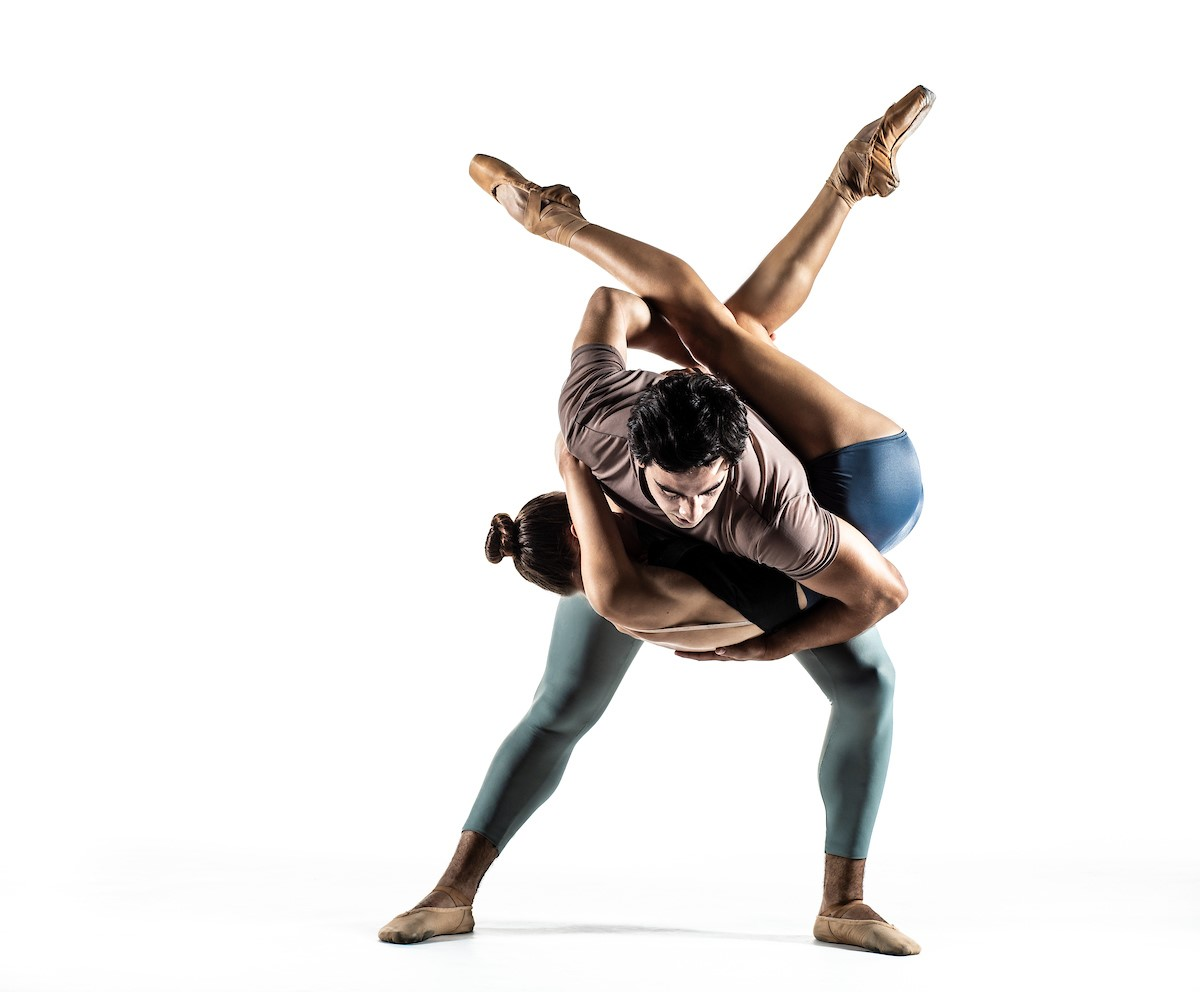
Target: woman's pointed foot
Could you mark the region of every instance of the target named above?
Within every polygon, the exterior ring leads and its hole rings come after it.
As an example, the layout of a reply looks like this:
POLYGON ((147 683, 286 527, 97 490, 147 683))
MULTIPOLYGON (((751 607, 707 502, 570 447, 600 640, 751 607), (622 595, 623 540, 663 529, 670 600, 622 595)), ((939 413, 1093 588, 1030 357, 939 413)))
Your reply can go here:
POLYGON ((544 188, 530 182, 509 164, 491 156, 477 153, 470 162, 470 175, 477 185, 500 202, 514 218, 522 222, 526 229, 547 239, 568 246, 576 233, 590 223, 581 215, 579 198, 565 185, 555 185, 544 188))
POLYGON ((827 183, 849 206, 865 197, 875 195, 886 197, 897 188, 899 181, 895 167, 895 157, 902 143, 922 122, 934 103, 935 93, 923 86, 918 86, 888 108, 881 118, 868 124, 846 146, 827 183))

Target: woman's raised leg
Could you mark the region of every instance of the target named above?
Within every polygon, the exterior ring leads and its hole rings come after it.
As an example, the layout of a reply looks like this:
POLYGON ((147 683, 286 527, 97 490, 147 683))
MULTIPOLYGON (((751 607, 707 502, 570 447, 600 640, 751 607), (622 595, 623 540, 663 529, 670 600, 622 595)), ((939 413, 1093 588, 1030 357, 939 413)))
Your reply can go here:
POLYGON ((797 312, 808 297, 817 275, 824 264, 850 210, 850 205, 826 183, 802 217, 762 261, 751 275, 726 303, 738 324, 748 330, 757 332, 773 339, 778 328, 797 312))
MULTIPOLYGON (((773 316, 787 310, 787 300, 802 300, 808 290, 773 275, 751 280, 737 316, 713 294, 692 267, 676 256, 594 223, 576 232, 569 246, 616 277, 666 318, 697 361, 728 379, 753 409, 770 422, 787 446, 805 461, 860 441, 897 434, 900 428, 887 417, 848 396, 813 371, 777 349, 768 336, 773 316)), ((768 255, 765 272, 791 271, 798 282, 811 283, 806 269, 784 264, 768 255)))

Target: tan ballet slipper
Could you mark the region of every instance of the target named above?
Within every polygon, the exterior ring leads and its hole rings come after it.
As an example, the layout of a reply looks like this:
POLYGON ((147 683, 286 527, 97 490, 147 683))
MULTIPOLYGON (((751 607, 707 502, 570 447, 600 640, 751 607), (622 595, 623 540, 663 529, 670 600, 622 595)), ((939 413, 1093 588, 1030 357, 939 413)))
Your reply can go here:
POLYGON ((849 206, 865 197, 875 195, 886 197, 898 187, 899 181, 895 168, 895 157, 904 140, 914 132, 927 115, 935 100, 935 94, 924 86, 918 86, 888 108, 881 118, 868 124, 846 146, 827 183, 849 206))
POLYGON ((555 185, 543 188, 529 181, 510 165, 492 156, 477 154, 472 158, 469 171, 473 181, 495 199, 497 189, 503 185, 509 185, 527 194, 523 224, 528 231, 568 247, 575 233, 590 224, 581 214, 579 198, 566 185, 555 185))
POLYGON ((884 921, 848 919, 819 915, 814 923, 813 934, 818 941, 857 946, 878 953, 901 956, 919 954, 921 949, 918 943, 900 931, 893 925, 884 921))
POLYGON ((417 943, 436 936, 470 933, 474 927, 472 907, 461 893, 447 886, 437 886, 431 891, 447 893, 456 903, 464 903, 453 907, 427 907, 411 910, 395 917, 377 933, 381 941, 403 944, 417 943))

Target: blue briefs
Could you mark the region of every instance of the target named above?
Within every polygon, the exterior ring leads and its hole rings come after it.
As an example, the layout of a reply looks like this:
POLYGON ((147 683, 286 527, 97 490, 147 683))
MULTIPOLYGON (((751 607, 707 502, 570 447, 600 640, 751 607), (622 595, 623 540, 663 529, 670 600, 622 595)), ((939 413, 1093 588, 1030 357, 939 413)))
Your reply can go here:
POLYGON ((895 435, 856 443, 821 456, 805 465, 811 489, 819 505, 854 525, 883 554, 896 545, 915 527, 923 506, 923 489, 920 468, 914 446, 904 430, 895 435))

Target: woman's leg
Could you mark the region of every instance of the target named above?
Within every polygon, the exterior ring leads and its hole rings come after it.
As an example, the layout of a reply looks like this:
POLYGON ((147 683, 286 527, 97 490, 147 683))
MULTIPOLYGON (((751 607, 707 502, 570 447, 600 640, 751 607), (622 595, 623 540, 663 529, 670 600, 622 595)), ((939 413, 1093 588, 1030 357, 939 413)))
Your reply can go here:
POLYGON ((642 642, 621 633, 595 613, 582 595, 561 599, 554 624, 545 672, 528 713, 501 745, 487 773, 451 861, 434 890, 413 909, 391 920, 378 934, 383 941, 410 944, 439 934, 465 932, 474 924, 469 912, 483 875, 523 823, 552 794, 562 776, 575 745, 598 720, 615 693, 642 642), (465 913, 450 913, 451 907, 461 907, 465 913))
POLYGON ((771 347, 770 337, 804 303, 854 201, 862 195, 885 194, 895 186, 892 158, 901 143, 922 120, 932 102, 932 95, 919 86, 864 130, 847 147, 834 174, 787 236, 772 250, 727 305, 720 302, 690 266, 680 258, 596 224, 589 224, 578 214, 578 198, 563 186, 541 189, 523 180, 491 186, 498 174, 475 177, 518 220, 527 220, 531 187, 546 205, 543 218, 529 229, 565 243, 606 270, 665 316, 694 360, 726 377, 801 459, 808 460, 855 443, 890 436, 901 431, 896 422, 841 392, 813 371, 771 347), (850 159, 861 160, 861 175, 852 177, 860 189, 847 193, 845 173, 850 159))
POLYGON ((901 428, 889 418, 845 394, 809 368, 775 348, 768 336, 780 314, 790 315, 787 302, 802 300, 811 285, 808 268, 786 265, 770 255, 747 284, 738 316, 716 298, 691 267, 676 257, 596 224, 577 233, 570 246, 613 274, 665 316, 696 360, 729 380, 755 411, 768 421, 791 450, 806 461, 853 443, 898 434, 901 428), (784 271, 791 271, 796 285, 781 277, 784 271))
MULTIPOLYGON (((725 304, 739 327, 773 341, 778 328, 797 312, 806 300, 851 207, 826 184, 802 217, 764 259, 748 279, 725 304)), ((687 351, 674 328, 655 310, 655 319, 646 335, 646 341, 636 345, 684 366, 695 364, 694 357, 687 351)))
MULTIPOLYGON (((897 434, 901 428, 885 416, 846 395, 810 369, 776 349, 768 335, 803 302, 839 228, 836 215, 850 209, 824 187, 808 214, 769 255, 731 301, 739 307, 736 314, 718 299, 687 262, 657 248, 592 223, 575 234, 569 246, 604 269, 644 299, 668 320, 689 352, 700 363, 727 378, 754 409, 770 423, 790 449, 805 461, 860 441, 897 434)), ((515 213, 524 210, 525 192, 503 185, 496 194, 515 213)))
POLYGON ((800 309, 805 301, 850 211, 850 205, 829 186, 825 184, 803 216, 763 260, 747 280, 725 304, 742 328, 774 338, 776 330, 800 309))

